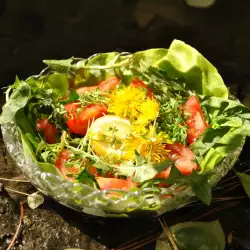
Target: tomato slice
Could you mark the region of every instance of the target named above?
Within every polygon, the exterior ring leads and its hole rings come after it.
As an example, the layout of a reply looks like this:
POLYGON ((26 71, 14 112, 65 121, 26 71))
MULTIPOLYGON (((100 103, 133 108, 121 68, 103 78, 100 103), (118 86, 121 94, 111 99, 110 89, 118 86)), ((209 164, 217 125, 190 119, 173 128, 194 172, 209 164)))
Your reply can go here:
POLYGON ((70 181, 74 181, 76 179, 73 177, 67 175, 74 174, 79 174, 80 170, 78 167, 73 167, 75 166, 70 167, 66 167, 65 164, 69 159, 71 154, 72 153, 68 150, 64 150, 60 152, 56 160, 55 165, 59 170, 62 174, 66 180, 70 181))
POLYGON ((88 120, 88 121, 93 119, 97 119, 107 114, 107 109, 104 105, 100 104, 90 104, 83 109, 79 115, 79 119, 82 120, 88 120))
POLYGON ((96 86, 81 87, 76 89, 76 92, 80 95, 84 94, 85 93, 90 93, 94 91, 98 88, 98 85, 94 85, 96 86))
POLYGON ((91 166, 91 168, 90 166, 88 170, 89 172, 89 173, 97 177, 98 176, 99 176, 97 169, 93 166, 91 166))
POLYGON ((187 140, 188 144, 192 144, 209 126, 206 121, 204 116, 202 112, 201 106, 199 102, 199 100, 197 96, 191 96, 189 99, 181 108, 184 109, 184 114, 190 115, 189 116, 186 123, 188 127, 187 134, 187 140))
POLYGON ((107 109, 104 105, 98 104, 91 104, 82 109, 79 113, 79 114, 76 113, 77 109, 80 108, 80 105, 76 103, 71 103, 64 106, 64 109, 68 111, 68 114, 66 115, 67 121, 66 123, 70 130, 70 131, 81 135, 85 135, 87 131, 88 128, 93 121, 107 114, 107 109))
POLYGON ((101 91, 99 92, 106 92, 110 90, 114 90, 117 86, 119 84, 120 80, 118 77, 114 76, 115 77, 112 77, 99 83, 98 85, 91 86, 81 87, 77 89, 76 88, 76 92, 80 95, 81 95, 87 92, 88 93, 90 93, 98 89, 101 91))
POLYGON ((176 156, 178 159, 180 156, 190 160, 194 160, 195 159, 195 155, 189 148, 184 146, 183 144, 179 143, 176 143, 172 144, 167 144, 165 147, 165 149, 170 150, 170 154, 169 152, 170 158, 174 158, 176 156))
POLYGON ((122 189, 121 190, 127 191, 131 189, 132 188, 137 187, 137 184, 131 181, 132 180, 127 180, 114 178, 96 177, 96 180, 101 190, 122 189))
MULTIPOLYGON (((193 152, 182 144, 178 143, 174 143, 176 144, 169 144, 165 146, 165 150, 170 150, 169 154, 169 158, 173 160, 175 163, 175 165, 178 169, 183 175, 189 175, 193 172, 191 171, 198 169, 198 165, 194 162, 195 160, 195 156, 193 152)), ((171 168, 169 168, 165 170, 156 175, 155 178, 163 178, 167 179, 168 178, 170 174, 171 168)))
POLYGON ((195 130, 203 131, 201 132, 205 131, 208 126, 207 122, 206 122, 205 118, 202 113, 203 112, 197 112, 195 116, 195 120, 194 118, 195 122, 194 127, 197 129, 195 130))
POLYGON ((131 85, 137 88, 145 88, 147 91, 147 96, 151 99, 153 98, 153 94, 152 92, 144 82, 138 78, 135 78, 131 83, 131 85))
MULTIPOLYGON (((165 170, 159 173, 154 177, 156 178, 160 178, 167 179, 169 176, 171 171, 171 167, 170 167, 165 170)), ((162 184, 164 185, 159 185, 163 187, 166 185, 162 184)))
POLYGON ((194 115, 197 113, 195 112, 201 112, 202 110, 200 105, 199 100, 197 96, 191 96, 188 100, 182 107, 183 108, 185 108, 183 109, 189 113, 189 114, 194 115))
POLYGON ((117 86, 119 84, 120 80, 118 77, 114 76, 115 77, 112 77, 104 81, 100 82, 98 86, 100 91, 102 92, 106 92, 110 90, 114 90, 117 86))
MULTIPOLYGON (((96 177, 100 177, 100 175, 97 170, 94 166, 90 166, 88 170, 90 174, 94 175, 96 177)), ((103 175, 101 176, 106 177, 112 178, 115 176, 110 172, 106 172, 101 174, 103 175)))
POLYGON ((55 136, 57 132, 56 126, 52 125, 48 120, 47 118, 42 118, 37 121, 37 129, 42 132, 44 136, 47 143, 52 144, 56 143, 55 136))

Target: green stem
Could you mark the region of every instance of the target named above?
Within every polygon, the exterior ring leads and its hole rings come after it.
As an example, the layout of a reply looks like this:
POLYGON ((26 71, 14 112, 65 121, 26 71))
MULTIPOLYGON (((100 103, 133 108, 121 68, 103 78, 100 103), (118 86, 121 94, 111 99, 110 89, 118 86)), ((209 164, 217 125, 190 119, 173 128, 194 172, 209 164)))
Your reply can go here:
POLYGON ((123 66, 128 66, 126 65, 130 64, 131 60, 130 59, 132 58, 132 54, 130 58, 128 58, 128 60, 120 62, 121 63, 117 63, 112 65, 96 66, 86 66, 82 65, 78 67, 81 68, 91 70, 99 70, 108 69, 115 68, 119 68, 123 66))

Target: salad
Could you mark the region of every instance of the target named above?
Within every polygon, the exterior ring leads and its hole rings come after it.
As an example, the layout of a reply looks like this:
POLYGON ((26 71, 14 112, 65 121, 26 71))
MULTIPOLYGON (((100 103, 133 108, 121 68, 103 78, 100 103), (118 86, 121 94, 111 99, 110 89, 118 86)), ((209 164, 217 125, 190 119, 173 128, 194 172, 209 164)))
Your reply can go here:
MULTIPOLYGON (((211 201, 211 189, 221 177, 227 173, 237 159, 246 136, 250 134, 250 111, 230 94, 216 68, 203 57, 198 51, 181 41, 174 40, 169 49, 152 49, 131 54, 114 52, 97 54, 87 59, 75 58, 64 60, 44 60, 48 67, 38 75, 32 76, 25 80, 17 80, 6 90, 6 103, 3 107, 0 122, 4 126, 15 127, 18 134, 12 141, 20 141, 24 157, 36 165, 40 175, 48 173, 49 178, 56 178, 59 182, 57 188, 64 187, 59 194, 51 194, 66 204, 68 199, 60 198, 63 192, 67 193, 71 188, 71 204, 86 207, 93 207, 109 213, 128 213, 138 210, 168 211, 168 200, 183 196, 181 201, 175 201, 169 208, 174 208, 181 205, 194 195, 208 205, 211 201), (83 187, 86 189, 83 193, 79 190, 83 187)), ((26 167, 28 178, 32 179, 32 167, 26 167)), ((54 185, 52 180, 45 185, 54 185)), ((4 137, 12 136, 5 132, 4 137)), ((40 181, 39 188, 44 189, 40 181)))

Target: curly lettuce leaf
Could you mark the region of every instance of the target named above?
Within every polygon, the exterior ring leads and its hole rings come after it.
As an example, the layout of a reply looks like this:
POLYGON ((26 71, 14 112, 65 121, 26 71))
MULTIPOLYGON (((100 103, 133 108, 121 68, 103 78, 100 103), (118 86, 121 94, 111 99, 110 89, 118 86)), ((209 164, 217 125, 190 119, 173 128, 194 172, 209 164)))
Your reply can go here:
POLYGON ((132 73, 127 67, 130 63, 130 58, 133 56, 128 55, 124 56, 118 52, 111 52, 107 53, 101 53, 94 55, 87 59, 76 58, 72 58, 64 60, 43 60, 43 62, 53 69, 58 69, 62 72, 68 72, 72 69, 76 75, 75 86, 79 86, 83 85, 86 86, 95 85, 99 82, 108 78, 115 75, 119 76, 122 79, 127 75, 131 81, 132 77, 132 73))
POLYGON ((7 89, 6 96, 6 102, 2 109, 2 113, 0 116, 0 124, 4 124, 9 122, 13 120, 17 112, 23 108, 27 105, 30 99, 35 98, 39 98, 43 100, 48 99, 52 102, 52 98, 55 99, 65 96, 69 88, 69 81, 66 74, 54 72, 54 73, 45 76, 35 77, 29 77, 26 81, 21 81, 17 78, 14 84, 7 89))
POLYGON ((228 98, 228 91, 224 83, 222 78, 215 67, 204 57, 195 49, 181 41, 175 39, 170 46, 166 55, 161 59, 155 62, 153 66, 165 71, 167 76, 173 78, 173 79, 177 78, 182 80, 186 83, 188 88, 195 91, 199 94, 204 95, 220 97, 226 99, 228 98))
POLYGON ((10 122, 14 117, 18 110, 19 110, 26 106, 27 103, 31 96, 31 89, 28 83, 27 83, 23 81, 23 82, 18 83, 18 85, 10 97, 9 99, 7 95, 6 98, 7 99, 5 105, 3 106, 2 113, 0 117, 0 124, 4 124, 10 122))
POLYGON ((43 62, 53 69, 55 69, 66 72, 70 70, 76 71, 79 81, 75 81, 77 85, 93 85, 113 75, 116 75, 122 79, 125 83, 129 83, 133 77, 138 76, 143 78, 145 73, 150 76, 150 70, 153 68, 162 72, 169 79, 177 79, 183 82, 183 86, 187 89, 194 90, 199 94, 204 95, 220 97, 224 99, 228 99, 228 91, 220 75, 215 67, 195 49, 181 41, 177 40, 174 40, 168 49, 158 48, 140 51, 130 55, 116 52, 103 53, 97 54, 87 59, 75 58, 77 59, 72 58, 64 60, 44 60, 43 62))

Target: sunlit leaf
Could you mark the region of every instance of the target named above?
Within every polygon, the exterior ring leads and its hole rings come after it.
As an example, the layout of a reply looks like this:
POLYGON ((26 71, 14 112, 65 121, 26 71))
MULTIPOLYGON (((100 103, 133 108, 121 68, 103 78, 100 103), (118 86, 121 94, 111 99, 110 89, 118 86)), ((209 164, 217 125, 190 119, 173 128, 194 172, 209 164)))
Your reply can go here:
POLYGON ((242 184, 246 192, 250 199, 250 175, 242 173, 236 172, 237 176, 239 177, 242 184))
POLYGON ((42 196, 36 192, 31 194, 27 197, 28 206, 32 209, 34 209, 38 207, 42 204, 44 203, 44 199, 43 196, 42 196))
MULTIPOLYGON (((218 220, 213 222, 187 222, 178 224, 170 227, 171 234, 172 234, 177 246, 178 246, 178 250, 225 250, 225 236, 222 228, 218 220)), ((164 231, 164 233, 162 233, 157 242, 155 250, 172 250, 170 243, 167 236, 164 231)))

